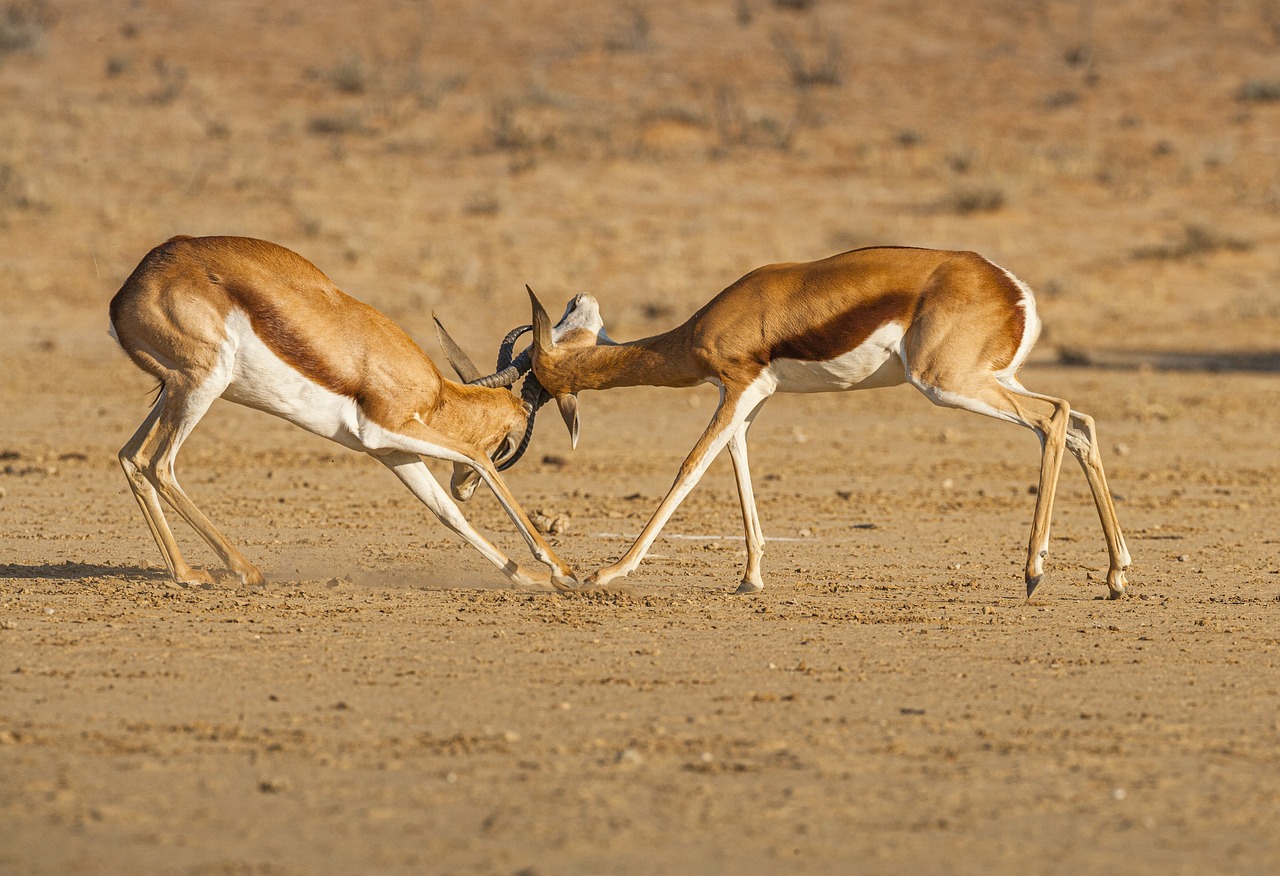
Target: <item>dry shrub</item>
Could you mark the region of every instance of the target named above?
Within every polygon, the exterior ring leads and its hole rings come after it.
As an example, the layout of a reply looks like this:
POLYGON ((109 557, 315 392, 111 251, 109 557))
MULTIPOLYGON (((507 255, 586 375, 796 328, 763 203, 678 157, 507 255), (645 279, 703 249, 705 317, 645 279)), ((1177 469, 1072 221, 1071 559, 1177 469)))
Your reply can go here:
POLYGON ((1245 102, 1275 102, 1280 101, 1280 79, 1250 79, 1243 84, 1237 94, 1238 99, 1245 102))
POLYGON ((1183 229, 1179 239, 1169 243, 1136 248, 1131 253, 1132 257, 1138 259, 1177 260, 1224 251, 1246 251, 1252 247, 1252 242, 1231 237, 1197 224, 1188 224, 1183 229))
POLYGON ((964 215, 997 211, 1006 205, 1007 199, 1004 190, 995 186, 960 186, 953 189, 943 198, 938 207, 945 211, 964 215))
POLYGON ((37 48, 45 35, 57 22, 57 13, 43 0, 15 0, 6 5, 0 13, 0 58, 14 52, 37 48))
POLYGON ((844 69, 845 65, 842 45, 837 35, 825 33, 819 25, 815 23, 807 47, 801 46, 797 40, 784 31, 776 31, 771 40, 787 68, 790 81, 798 88, 803 89, 819 86, 836 86, 844 83, 844 69))

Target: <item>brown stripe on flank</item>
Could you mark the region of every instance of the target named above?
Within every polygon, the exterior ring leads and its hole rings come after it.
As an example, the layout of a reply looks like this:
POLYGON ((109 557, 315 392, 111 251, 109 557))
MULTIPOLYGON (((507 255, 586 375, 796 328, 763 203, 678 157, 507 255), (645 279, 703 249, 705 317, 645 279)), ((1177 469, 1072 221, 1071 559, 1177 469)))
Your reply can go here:
POLYGON ((255 333, 272 352, 308 379, 337 394, 358 399, 360 385, 351 374, 344 375, 323 353, 307 340, 306 333, 298 330, 279 309, 259 295, 247 294, 236 286, 230 284, 225 287, 233 300, 248 316, 255 333))
POLYGON ((829 361, 858 347, 874 332, 882 326, 893 321, 906 322, 917 296, 904 292, 891 292, 873 301, 862 304, 800 334, 775 343, 769 352, 770 360, 784 358, 808 361, 829 361))

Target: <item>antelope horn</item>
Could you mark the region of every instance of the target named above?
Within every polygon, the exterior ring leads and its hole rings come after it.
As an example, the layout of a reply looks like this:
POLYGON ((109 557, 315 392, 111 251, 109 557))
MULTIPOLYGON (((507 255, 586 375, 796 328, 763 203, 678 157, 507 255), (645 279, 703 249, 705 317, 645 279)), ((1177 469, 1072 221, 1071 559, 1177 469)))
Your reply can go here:
POLYGON ((514 353, 514 346, 519 337, 533 329, 532 325, 524 325, 511 330, 504 338, 500 346, 497 363, 497 368, 501 370, 511 365, 514 353))
POLYGON ((502 370, 489 375, 480 377, 467 381, 467 385, 491 388, 511 386, 522 376, 522 372, 516 366, 512 365, 502 370))
POLYGON ((504 471, 513 466, 524 454, 528 447, 531 440, 534 428, 534 424, 538 411, 551 397, 537 380, 536 376, 531 373, 526 377, 522 390, 522 399, 529 412, 525 431, 518 445, 511 455, 499 462, 494 461, 498 472, 504 471))
POLYGON ((445 329, 437 316, 433 313, 438 339, 450 364, 460 379, 465 383, 469 383, 481 377, 480 371, 445 329))
POLYGON ((490 375, 476 378, 468 381, 468 385, 472 385, 488 387, 497 387, 510 386, 530 371, 532 366, 532 353, 527 349, 519 355, 506 367, 490 375))
POLYGON ((533 316, 532 322, 534 330, 534 347, 538 349, 549 349, 553 346, 552 325, 550 318, 542 304, 538 299, 532 289, 526 283, 526 289, 531 301, 533 316))

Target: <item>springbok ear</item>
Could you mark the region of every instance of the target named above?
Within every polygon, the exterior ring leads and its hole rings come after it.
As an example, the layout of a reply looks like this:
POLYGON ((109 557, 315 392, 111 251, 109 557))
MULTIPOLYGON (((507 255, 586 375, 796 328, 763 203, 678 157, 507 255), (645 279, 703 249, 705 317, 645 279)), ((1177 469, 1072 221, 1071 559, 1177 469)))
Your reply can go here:
POLYGON ((437 316, 433 312, 432 316, 436 326, 437 337, 451 366, 462 382, 467 383, 479 378, 483 375, 461 348, 444 328, 437 316))
POLYGON ((564 394, 556 398, 561 415, 569 431, 571 440, 571 447, 575 450, 579 437, 579 426, 578 403, 575 394, 564 394))
POLYGON ((552 330, 552 323, 544 307, 530 287, 526 283, 526 289, 530 298, 532 309, 532 319, 534 330, 534 350, 547 349, 553 347, 552 330))

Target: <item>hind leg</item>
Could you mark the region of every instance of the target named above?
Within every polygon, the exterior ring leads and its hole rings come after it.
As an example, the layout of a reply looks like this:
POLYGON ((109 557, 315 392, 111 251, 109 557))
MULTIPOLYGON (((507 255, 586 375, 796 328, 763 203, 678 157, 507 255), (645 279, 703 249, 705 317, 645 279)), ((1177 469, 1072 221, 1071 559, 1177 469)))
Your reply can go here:
POLYGON ((934 403, 942 406, 958 408, 1024 426, 1034 431, 1041 443, 1041 462, 1036 502, 1028 548, 1025 576, 1028 599, 1043 580, 1045 560, 1048 550, 1051 516, 1071 412, 1066 400, 1014 391, 990 375, 980 382, 969 382, 961 388, 949 388, 943 381, 927 382, 912 373, 908 379, 934 403), (1046 416, 1033 410, 1024 400, 1029 396, 1052 406, 1052 413, 1046 416))
POLYGON ((143 450, 152 441, 157 423, 167 402, 167 390, 162 390, 157 401, 137 431, 119 451, 118 457, 131 491, 158 546, 171 578, 179 584, 193 584, 212 583, 209 573, 189 566, 183 557, 165 517, 157 492, 142 470, 140 461, 143 450))
MULTIPOLYGON (((152 427, 130 456, 130 462, 145 479, 156 494, 171 506, 210 546, 225 564, 244 584, 255 585, 263 583, 262 573, 238 551, 199 509, 178 484, 174 468, 177 453, 192 430, 226 386, 220 381, 211 378, 203 384, 192 388, 171 379, 162 394, 164 404, 158 403, 152 427)), ((161 544, 161 551, 177 560, 181 557, 156 502, 156 520, 167 534, 168 545, 161 544)), ((171 569, 176 580, 183 581, 176 572, 191 569, 184 563, 180 566, 175 562, 171 569)), ((157 526, 148 513, 154 534, 157 526)))
POLYGON ((1093 418, 1073 410, 1067 436, 1067 447, 1076 458, 1083 470, 1090 488, 1105 536, 1109 557, 1109 567, 1107 579, 1110 598, 1115 599, 1124 596, 1127 584, 1125 571, 1131 563, 1131 557, 1122 534, 1112 495, 1109 489, 1103 468, 1093 418))
MULTIPOLYGON (((1069 416, 1066 438, 1066 447, 1077 460, 1084 472, 1102 525, 1109 556, 1108 585, 1110 598, 1117 599, 1125 594, 1127 582, 1123 571, 1131 564, 1131 558, 1123 538, 1113 500, 1103 470, 1094 421, 1088 415, 1072 410, 1069 416)), ((1007 388, 1020 395, 1053 403, 1053 398, 1026 389, 1013 377, 1001 381, 1007 388)))

